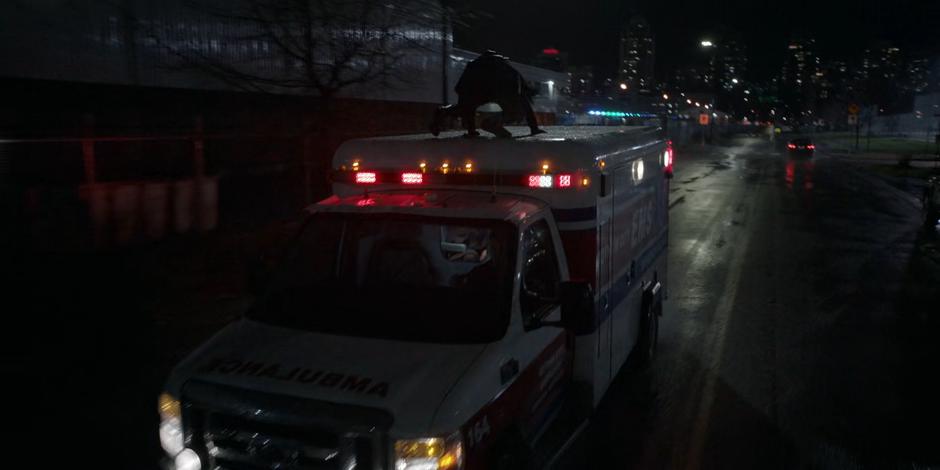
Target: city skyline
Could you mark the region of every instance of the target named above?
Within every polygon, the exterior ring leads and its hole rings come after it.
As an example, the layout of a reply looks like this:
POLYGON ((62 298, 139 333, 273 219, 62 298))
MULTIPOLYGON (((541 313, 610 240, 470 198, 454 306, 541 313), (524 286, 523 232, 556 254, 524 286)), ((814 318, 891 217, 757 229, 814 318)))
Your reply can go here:
POLYGON ((801 34, 816 38, 818 53, 822 58, 852 61, 858 58, 864 49, 880 41, 889 41, 904 52, 926 57, 940 53, 940 37, 930 32, 940 30, 940 3, 927 0, 899 0, 890 4, 869 0, 836 0, 816 2, 802 1, 786 5, 769 2, 728 1, 719 3, 676 0, 642 3, 601 3, 585 5, 554 3, 547 9, 545 2, 516 2, 509 6, 490 0, 472 0, 462 8, 474 11, 474 17, 455 29, 456 41, 470 49, 495 48, 520 59, 530 58, 548 44, 570 54, 571 65, 592 65, 598 77, 617 77, 620 39, 624 24, 635 15, 643 15, 653 29, 657 53, 656 79, 662 81, 680 67, 685 67, 697 61, 699 40, 707 37, 720 46, 723 37, 732 36, 739 42, 747 45, 748 70, 746 78, 756 81, 770 79, 778 74, 785 58, 788 43, 801 34), (587 24, 591 28, 569 28, 572 23, 587 24), (536 20, 530 16, 533 10, 541 11, 536 20))

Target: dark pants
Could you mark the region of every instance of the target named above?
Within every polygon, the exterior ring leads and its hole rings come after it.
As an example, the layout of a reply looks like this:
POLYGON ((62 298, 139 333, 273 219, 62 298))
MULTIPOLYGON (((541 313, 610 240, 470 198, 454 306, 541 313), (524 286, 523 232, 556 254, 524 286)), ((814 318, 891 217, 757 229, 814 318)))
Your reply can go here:
POLYGON ((533 132, 538 130, 538 123, 533 109, 529 100, 523 97, 516 95, 507 97, 500 97, 493 99, 470 97, 460 97, 457 105, 451 105, 440 108, 441 116, 460 117, 468 131, 472 133, 476 130, 475 116, 477 108, 488 103, 497 103, 503 111, 504 120, 518 115, 520 110, 523 112, 528 125, 533 132))

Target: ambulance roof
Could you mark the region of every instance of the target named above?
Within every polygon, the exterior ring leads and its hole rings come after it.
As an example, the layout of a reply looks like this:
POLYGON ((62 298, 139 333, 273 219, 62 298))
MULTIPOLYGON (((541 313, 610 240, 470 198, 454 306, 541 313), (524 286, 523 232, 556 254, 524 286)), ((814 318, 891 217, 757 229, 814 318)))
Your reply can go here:
POLYGON ((467 161, 471 161, 476 170, 485 172, 498 171, 530 171, 544 163, 549 163, 554 168, 575 170, 591 168, 600 160, 627 154, 631 150, 647 146, 660 140, 657 128, 645 126, 604 127, 600 126, 553 126, 545 128, 546 133, 530 137, 528 128, 518 127, 507 128, 514 134, 514 138, 495 138, 484 132, 478 138, 466 138, 463 131, 446 132, 437 137, 427 134, 402 135, 351 140, 343 144, 337 151, 333 164, 334 169, 347 168, 356 161, 362 169, 396 169, 415 168, 422 162, 435 167, 445 162, 455 165, 462 165, 467 161))

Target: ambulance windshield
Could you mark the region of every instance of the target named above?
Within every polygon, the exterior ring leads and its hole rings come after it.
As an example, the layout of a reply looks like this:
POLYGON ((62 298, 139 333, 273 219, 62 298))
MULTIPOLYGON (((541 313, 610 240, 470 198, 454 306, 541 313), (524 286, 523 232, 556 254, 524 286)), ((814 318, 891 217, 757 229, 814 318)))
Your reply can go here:
POLYGON ((460 219, 443 219, 385 214, 316 214, 306 225, 279 274, 248 317, 268 323, 326 333, 417 341, 467 343, 492 341, 503 336, 508 325, 514 254, 514 226, 504 222, 460 219))

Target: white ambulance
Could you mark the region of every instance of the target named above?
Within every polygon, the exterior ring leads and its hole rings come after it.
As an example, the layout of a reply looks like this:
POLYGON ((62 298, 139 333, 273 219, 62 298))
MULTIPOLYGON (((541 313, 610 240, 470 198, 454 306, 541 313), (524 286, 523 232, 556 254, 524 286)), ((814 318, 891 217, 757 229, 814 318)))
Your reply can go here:
POLYGON ((656 128, 643 127, 555 127, 543 135, 510 139, 464 138, 457 133, 352 140, 338 149, 333 166, 334 195, 314 206, 271 285, 244 318, 224 328, 174 370, 159 401, 160 439, 170 466, 180 469, 461 469, 537 467, 545 465, 572 436, 631 354, 646 360, 654 353, 666 282, 669 178, 672 170, 672 148, 656 128))

